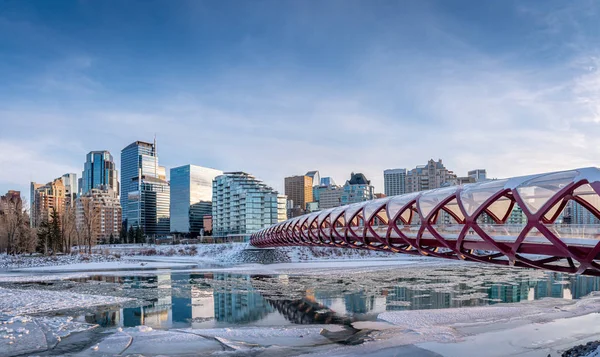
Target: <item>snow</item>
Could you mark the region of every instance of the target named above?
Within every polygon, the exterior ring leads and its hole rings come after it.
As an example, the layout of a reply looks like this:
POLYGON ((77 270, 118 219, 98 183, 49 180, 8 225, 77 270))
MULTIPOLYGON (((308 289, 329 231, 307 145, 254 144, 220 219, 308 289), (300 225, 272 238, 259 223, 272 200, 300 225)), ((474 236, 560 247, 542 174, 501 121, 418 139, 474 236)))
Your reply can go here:
POLYGON ((0 288, 0 317, 2 314, 12 316, 54 311, 67 309, 84 308, 103 305, 119 304, 132 300, 127 298, 81 294, 73 293, 66 291, 28 290, 23 290, 0 288))
POLYGON ((582 357, 600 357, 600 348, 599 346, 596 350, 590 353, 585 356, 582 357))
POLYGON ((147 262, 108 262, 106 263, 82 263, 56 266, 38 267, 25 268, 14 270, 21 272, 42 272, 46 273, 51 272, 66 272, 89 271, 138 270, 170 269, 188 269, 196 267, 198 264, 188 264, 171 262, 167 263, 147 262))
POLYGON ((0 270, 24 268, 47 266, 54 266, 70 264, 104 262, 113 262, 118 261, 121 259, 109 254, 94 254, 90 255, 84 254, 62 255, 54 256, 41 256, 19 255, 15 256, 3 254, 0 254, 0 270))
POLYGON ((55 347, 60 341, 74 333, 86 331, 94 328, 96 326, 84 323, 75 322, 69 317, 39 317, 15 316, 16 317, 4 318, 0 317, 0 356, 12 356, 42 352, 55 347))

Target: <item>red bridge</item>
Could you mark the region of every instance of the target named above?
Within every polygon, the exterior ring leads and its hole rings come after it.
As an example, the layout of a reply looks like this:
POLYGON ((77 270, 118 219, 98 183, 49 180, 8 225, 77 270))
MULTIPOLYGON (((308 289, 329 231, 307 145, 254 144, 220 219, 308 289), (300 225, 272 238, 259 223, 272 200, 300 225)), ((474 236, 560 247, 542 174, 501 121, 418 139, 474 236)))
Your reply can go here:
POLYGON ((600 275, 600 225, 588 224, 574 224, 582 214, 594 221, 600 218, 600 170, 596 168, 584 168, 567 171, 487 181, 459 186, 453 186, 363 202, 325 210, 290 219, 255 233, 251 236, 251 244, 256 247, 301 246, 321 246, 388 251, 398 253, 543 269, 561 272, 594 275, 600 275))

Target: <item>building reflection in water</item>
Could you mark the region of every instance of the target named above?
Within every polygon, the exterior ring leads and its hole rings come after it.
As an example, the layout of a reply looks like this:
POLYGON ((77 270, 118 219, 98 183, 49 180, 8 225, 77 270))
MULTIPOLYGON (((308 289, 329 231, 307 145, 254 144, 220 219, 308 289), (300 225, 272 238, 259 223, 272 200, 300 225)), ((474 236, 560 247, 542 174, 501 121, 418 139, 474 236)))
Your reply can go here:
POLYGON ((453 308, 500 303, 513 303, 528 300, 534 300, 548 297, 570 299, 578 299, 594 291, 600 290, 600 277, 570 275, 559 273, 547 273, 545 280, 526 280, 516 281, 510 284, 500 284, 488 283, 481 288, 474 292, 472 287, 462 283, 458 284, 440 279, 431 283, 436 287, 428 290, 426 285, 420 285, 417 289, 409 286, 397 286, 386 297, 386 310, 407 310, 453 308), (445 284, 448 284, 445 288, 435 291, 445 284))
MULTIPOLYGON (((374 313, 389 310, 435 309, 472 306, 500 303, 510 303, 547 297, 577 299, 600 289, 600 277, 566 275, 561 273, 547 273, 544 280, 516 280, 510 283, 484 283, 479 286, 442 279, 430 280, 406 279, 398 280, 396 287, 348 292, 343 284, 318 287, 307 287, 304 297, 293 299, 283 296, 279 290, 261 294, 253 288, 252 281, 262 277, 232 274, 167 272, 154 275, 130 276, 97 276, 84 279, 122 285, 123 290, 132 289, 136 291, 133 295, 147 302, 143 306, 129 307, 89 314, 84 317, 86 322, 109 326, 134 327, 142 324, 156 328, 187 327, 202 328, 235 324, 247 324, 262 320, 272 313, 278 314, 291 323, 345 323, 344 315, 374 313)), ((283 287, 287 282, 287 278, 280 281, 283 287)))
POLYGON ((274 311, 272 306, 252 287, 251 282, 252 278, 249 276, 230 274, 215 274, 215 280, 224 281, 235 281, 238 285, 241 280, 246 282, 245 287, 245 291, 237 291, 230 288, 217 291, 214 292, 214 313, 215 319, 219 322, 242 324, 248 323, 260 320, 270 313, 274 311))

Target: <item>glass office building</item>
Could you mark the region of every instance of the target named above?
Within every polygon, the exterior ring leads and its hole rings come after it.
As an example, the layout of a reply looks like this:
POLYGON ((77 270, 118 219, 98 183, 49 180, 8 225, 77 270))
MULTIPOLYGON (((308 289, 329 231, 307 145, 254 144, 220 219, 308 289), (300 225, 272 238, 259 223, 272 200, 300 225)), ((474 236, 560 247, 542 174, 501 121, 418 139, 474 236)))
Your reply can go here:
POLYGON ((194 165, 187 165, 170 169, 170 188, 171 192, 170 199, 170 228, 171 232, 187 233, 197 234, 204 229, 203 217, 212 214, 212 196, 213 180, 218 176, 223 174, 222 171, 194 165))
POLYGON ((155 144, 140 141, 136 141, 125 148, 121 151, 121 194, 120 199, 123 212, 123 219, 129 219, 128 208, 128 198, 130 192, 139 191, 139 178, 143 175, 147 175, 155 177, 158 175, 153 175, 158 165, 158 158, 156 157, 155 144))
POLYGON ((166 181, 165 168, 158 165, 158 158, 156 148, 156 142, 152 143, 137 141, 124 148, 121 152, 121 204, 124 218, 127 222, 127 227, 141 227, 145 234, 151 236, 160 236, 168 234, 170 230, 169 214, 170 198, 170 184, 166 181))
POLYGON ((127 222, 129 227, 140 227, 147 236, 155 237, 168 235, 170 230, 170 187, 168 182, 159 178, 149 177, 143 177, 139 183, 136 177, 133 181, 140 189, 128 193, 127 222))
POLYGON ((111 189, 118 194, 119 194, 118 172, 112 156, 109 151, 93 151, 87 154, 82 175, 80 188, 81 194, 85 194, 95 188, 103 187, 107 189, 111 189))
POLYGON ((213 236, 224 237, 230 235, 243 235, 252 233, 286 219, 286 196, 280 194, 250 174, 243 172, 230 172, 216 177, 213 183, 212 213, 213 217, 213 236))

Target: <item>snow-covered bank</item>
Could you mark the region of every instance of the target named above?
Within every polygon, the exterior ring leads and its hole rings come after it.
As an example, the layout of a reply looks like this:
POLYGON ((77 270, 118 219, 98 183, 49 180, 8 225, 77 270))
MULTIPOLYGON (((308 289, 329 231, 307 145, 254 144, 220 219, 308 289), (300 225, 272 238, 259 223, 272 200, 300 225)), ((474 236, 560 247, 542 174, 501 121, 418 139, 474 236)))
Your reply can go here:
POLYGON ((55 266, 75 264, 86 263, 100 263, 121 261, 121 258, 108 254, 77 254, 69 255, 47 256, 41 256, 19 255, 15 256, 3 254, 0 254, 0 271, 2 270, 26 268, 50 266, 55 266))
POLYGON ((66 265, 40 267, 36 267, 17 269, 14 271, 25 272, 41 272, 45 273, 70 272, 91 272, 135 270, 177 269, 190 269, 194 268, 198 265, 192 263, 162 262, 134 262, 112 261, 114 262, 90 263, 81 263, 66 265))
MULTIPOLYGON (((247 243, 229 243, 225 244, 168 245, 119 245, 95 247, 95 252, 125 256, 156 256, 179 257, 192 257, 204 261, 227 264, 233 264, 248 263, 245 251, 253 248, 247 243)), ((296 262, 322 260, 356 259, 388 258, 392 259, 399 256, 398 254, 366 250, 322 247, 281 247, 273 249, 280 255, 280 262, 296 262)))

